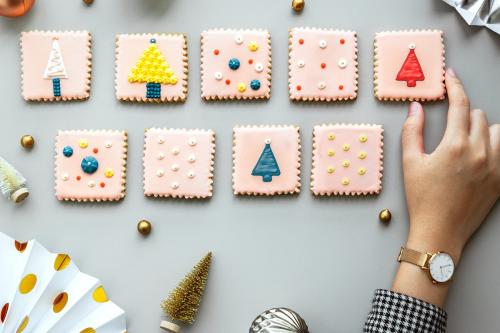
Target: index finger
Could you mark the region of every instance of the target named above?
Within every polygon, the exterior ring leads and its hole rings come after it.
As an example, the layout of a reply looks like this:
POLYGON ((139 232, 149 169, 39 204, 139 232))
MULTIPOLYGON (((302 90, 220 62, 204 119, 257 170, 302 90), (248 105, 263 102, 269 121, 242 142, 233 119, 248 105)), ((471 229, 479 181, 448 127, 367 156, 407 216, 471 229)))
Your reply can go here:
POLYGON ((449 103, 447 126, 446 131, 456 135, 468 135, 470 123, 470 103, 463 86, 453 69, 449 68, 446 72, 445 77, 445 81, 449 103))

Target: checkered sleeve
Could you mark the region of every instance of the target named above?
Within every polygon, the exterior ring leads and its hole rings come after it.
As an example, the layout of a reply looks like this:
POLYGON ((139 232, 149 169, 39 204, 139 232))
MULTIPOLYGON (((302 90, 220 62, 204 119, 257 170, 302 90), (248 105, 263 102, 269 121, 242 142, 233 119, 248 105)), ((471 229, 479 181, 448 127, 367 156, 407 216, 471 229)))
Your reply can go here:
POLYGON ((387 332, 410 333, 444 333, 446 329, 447 313, 442 309, 436 306, 415 298, 388 290, 378 289, 375 292, 371 310, 366 321, 364 329, 364 333, 383 333, 387 332))

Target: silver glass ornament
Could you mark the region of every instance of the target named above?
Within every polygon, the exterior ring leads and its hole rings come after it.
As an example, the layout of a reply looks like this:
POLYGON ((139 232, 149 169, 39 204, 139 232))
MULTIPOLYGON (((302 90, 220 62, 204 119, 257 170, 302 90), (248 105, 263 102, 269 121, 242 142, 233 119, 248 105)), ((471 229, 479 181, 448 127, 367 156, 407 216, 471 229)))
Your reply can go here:
POLYGON ((297 313, 290 309, 286 308, 273 308, 266 311, 261 314, 253 321, 248 333, 285 333, 289 332, 292 333, 309 333, 307 325, 303 319, 297 313))

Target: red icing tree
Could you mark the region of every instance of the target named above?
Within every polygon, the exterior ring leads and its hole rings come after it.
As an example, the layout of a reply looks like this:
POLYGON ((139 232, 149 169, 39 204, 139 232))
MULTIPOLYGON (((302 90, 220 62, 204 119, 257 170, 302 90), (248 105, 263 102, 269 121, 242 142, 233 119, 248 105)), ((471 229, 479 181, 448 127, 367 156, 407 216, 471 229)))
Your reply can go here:
POLYGON ((396 77, 396 81, 406 81, 408 87, 416 87, 416 81, 424 81, 425 77, 417 57, 415 52, 415 48, 411 45, 409 53, 396 77))

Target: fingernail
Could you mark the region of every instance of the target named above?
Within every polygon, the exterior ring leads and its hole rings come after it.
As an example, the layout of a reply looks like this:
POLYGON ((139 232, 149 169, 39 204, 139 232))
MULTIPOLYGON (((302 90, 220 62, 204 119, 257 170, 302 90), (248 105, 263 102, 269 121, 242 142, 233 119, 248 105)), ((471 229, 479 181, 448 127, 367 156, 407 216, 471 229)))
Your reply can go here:
POLYGON ((457 77, 456 73, 455 72, 452 68, 448 68, 447 71, 448 75, 452 77, 457 77))
POLYGON ((410 117, 416 115, 420 107, 420 104, 417 102, 412 102, 409 107, 408 114, 407 116, 410 117))

